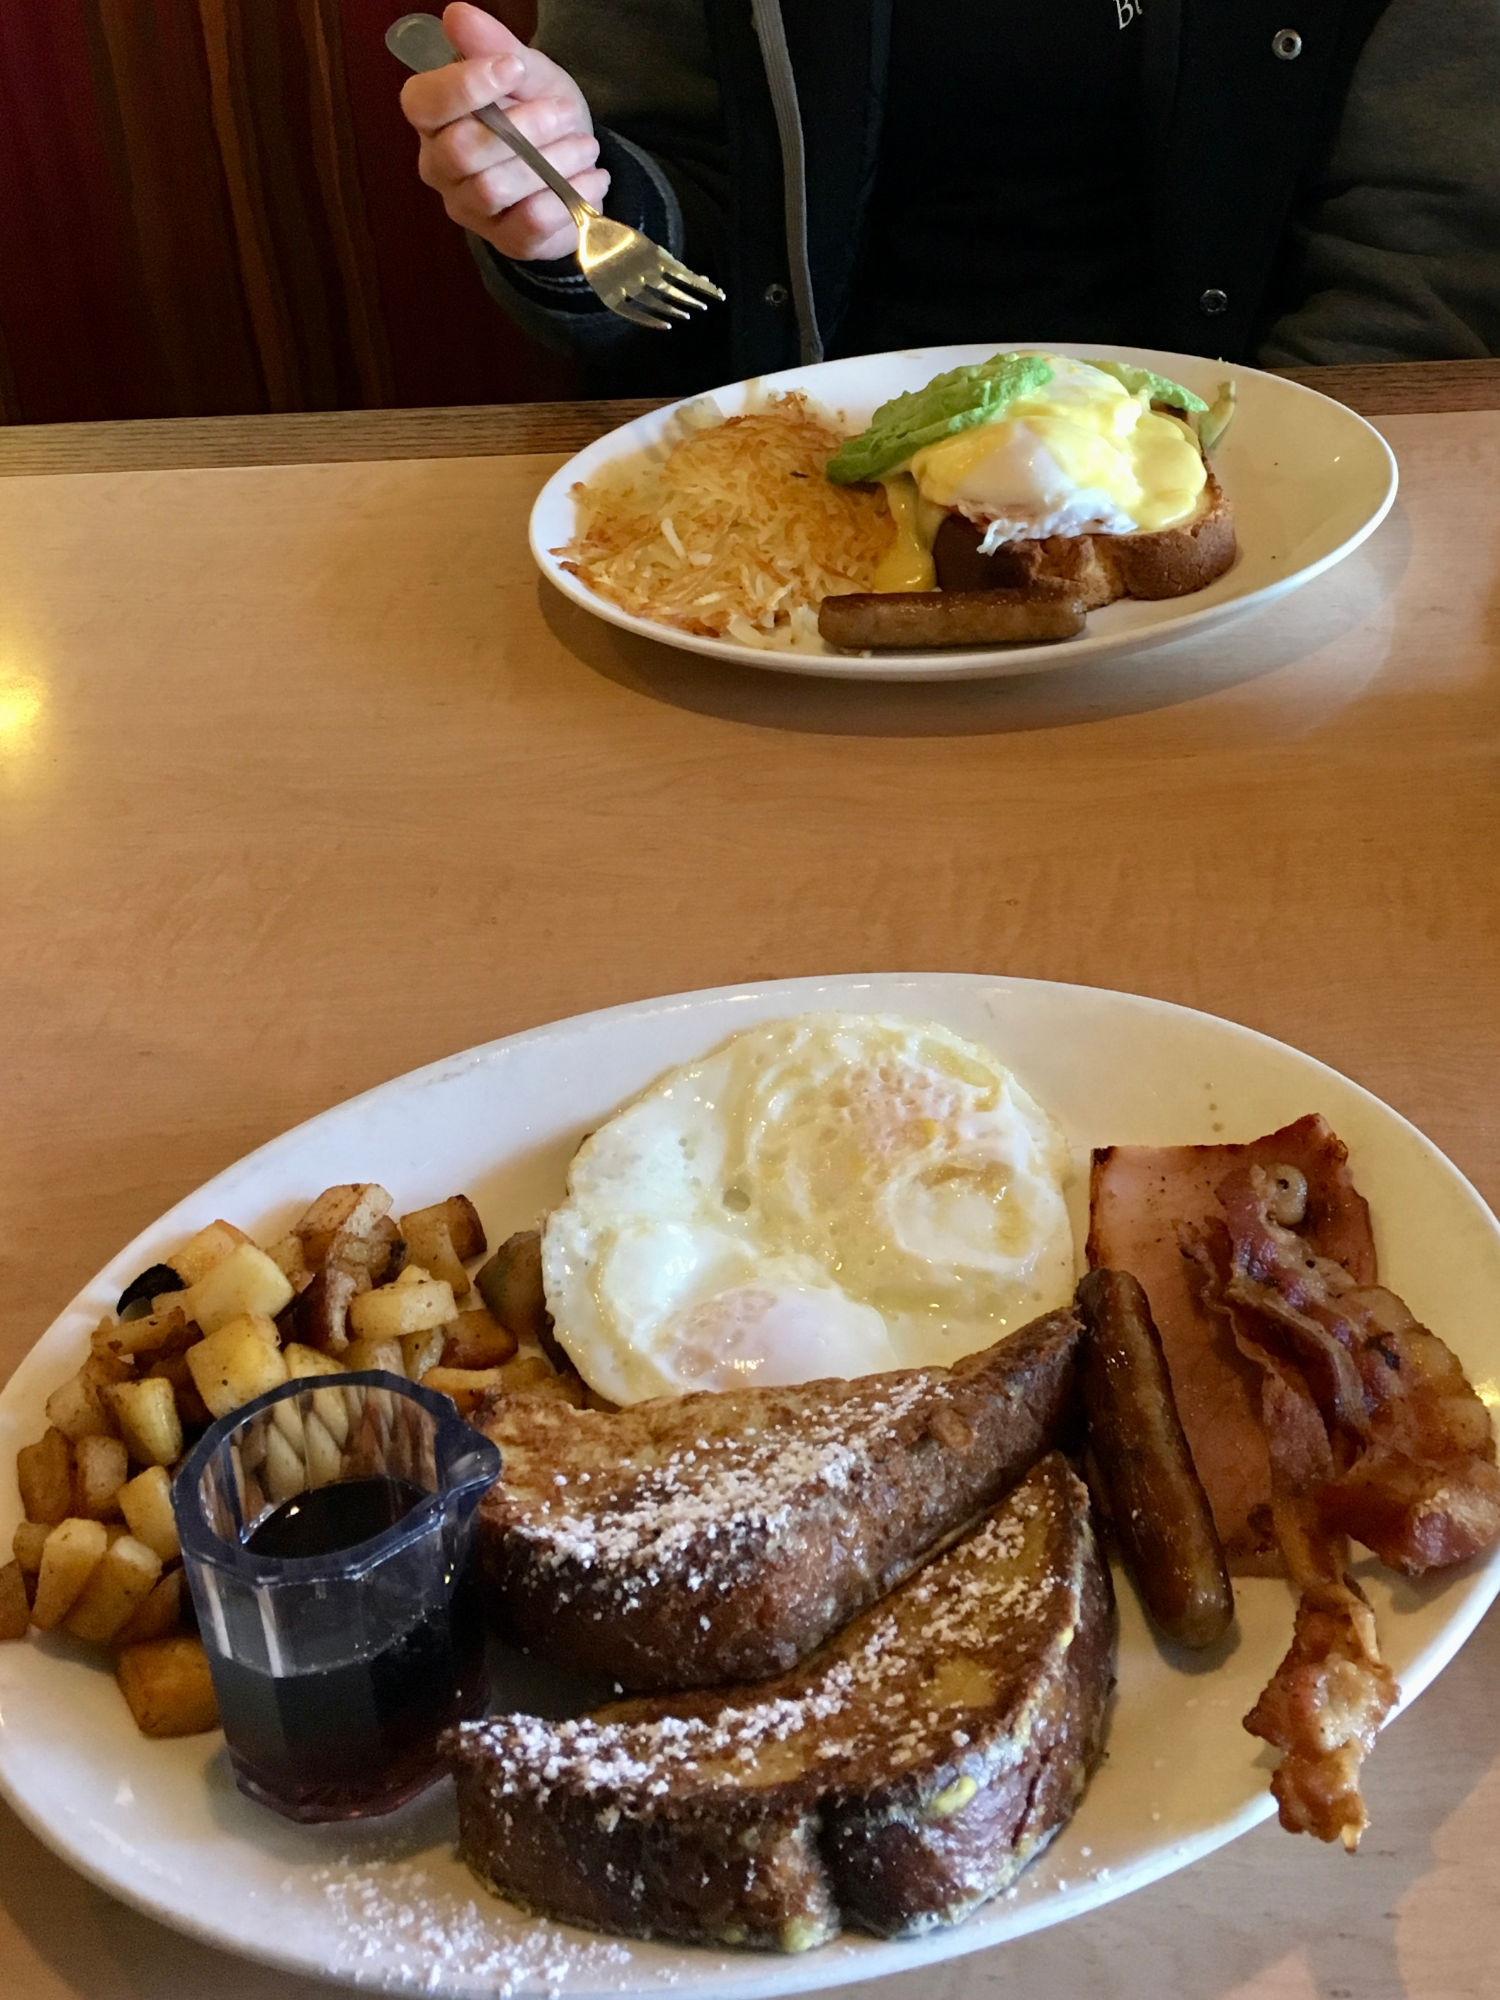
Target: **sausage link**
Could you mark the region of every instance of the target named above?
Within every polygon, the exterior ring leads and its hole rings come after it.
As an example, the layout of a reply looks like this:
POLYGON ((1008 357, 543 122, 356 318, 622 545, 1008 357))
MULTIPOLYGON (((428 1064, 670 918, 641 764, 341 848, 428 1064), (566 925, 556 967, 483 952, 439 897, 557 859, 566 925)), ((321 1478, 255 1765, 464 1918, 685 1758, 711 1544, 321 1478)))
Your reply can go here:
POLYGON ((1223 1550, 1182 1429, 1160 1341, 1143 1287, 1129 1273, 1098 1269, 1080 1282, 1077 1296, 1087 1329, 1082 1351, 1081 1382, 1091 1447, 1120 1549, 1154 1623, 1169 1637, 1194 1649, 1209 1646, 1228 1629, 1235 1607, 1223 1550))
POLYGON ((1085 616, 1081 600, 1075 594, 1010 590, 847 593, 825 597, 819 605, 819 633, 828 644, 841 650, 892 650, 1056 641, 1074 637, 1084 628, 1085 616))

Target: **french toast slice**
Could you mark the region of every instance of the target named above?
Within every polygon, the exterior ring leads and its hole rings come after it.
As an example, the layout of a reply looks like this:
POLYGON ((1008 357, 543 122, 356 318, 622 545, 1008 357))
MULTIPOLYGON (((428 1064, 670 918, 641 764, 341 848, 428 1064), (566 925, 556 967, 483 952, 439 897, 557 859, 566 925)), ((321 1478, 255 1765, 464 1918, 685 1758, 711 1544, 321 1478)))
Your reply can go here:
POLYGON ((1087 1490, 1062 1457, 1052 1453, 967 1537, 918 1571, 792 1673, 753 1687, 625 1702, 569 1722, 513 1714, 461 1725, 444 1740, 457 1785, 460 1853, 502 1895, 530 1910, 616 1934, 797 1951, 828 1941, 846 1922, 881 1936, 909 1935, 961 1920, 1006 1886, 1070 1816, 1099 1754, 1114 1671, 1114 1611, 1110 1576, 1094 1539, 1087 1490))
POLYGON ((496 1396, 475 1419, 501 1449, 503 1473, 479 1507, 480 1551, 493 1611, 506 1636, 537 1656, 608 1676, 630 1691, 705 1687, 783 1672, 891 1587, 916 1562, 995 1503, 1060 1437, 1074 1411, 1079 1320, 1064 1309, 953 1365, 808 1384, 648 1401, 614 1412, 590 1411, 524 1393, 496 1396))
POLYGON ((958 514, 950 514, 939 528, 932 547, 938 582, 945 591, 1025 589, 1064 584, 1081 599, 1086 612, 1125 597, 1157 600, 1189 594, 1205 587, 1230 568, 1238 551, 1231 506, 1211 469, 1197 509, 1188 520, 1162 530, 1117 534, 1098 533, 1012 541, 983 556, 978 552, 984 530, 958 514))

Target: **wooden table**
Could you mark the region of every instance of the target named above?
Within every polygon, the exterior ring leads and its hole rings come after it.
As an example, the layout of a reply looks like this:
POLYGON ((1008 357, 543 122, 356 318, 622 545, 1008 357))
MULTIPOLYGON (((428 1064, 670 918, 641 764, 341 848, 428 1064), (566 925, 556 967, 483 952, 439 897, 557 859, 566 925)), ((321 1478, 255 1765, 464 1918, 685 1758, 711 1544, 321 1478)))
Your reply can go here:
MULTIPOLYGON (((0 432, 0 606, 0 869, 5 1147, 0 1162, 0 1374, 9 1370, 84 1278, 174 1199, 260 1141, 334 1101, 434 1057, 561 1014, 679 988, 867 966, 1003 971, 1147 992, 1244 1020, 1342 1067, 1418 1122, 1494 1202, 1500 1199, 1500 563, 1500 363, 1328 372, 1313 379, 1378 415, 1402 462, 1401 503, 1367 551, 1254 622, 1131 661, 1028 682, 872 689, 728 671, 615 634, 539 588, 524 547, 526 506, 557 458, 603 426, 598 408, 382 414, 0 432)), ((1368 1779, 1375 1824, 1356 1862, 1266 1828, 1155 1888, 1058 1930, 882 1988, 883 1999, 1116 1991, 1127 2000, 1442 2000, 1499 1992, 1500 1618, 1493 1618, 1375 1756, 1368 1779)), ((10 2000, 308 2000, 322 1988, 222 1957, 131 1914, 69 1872, 0 1809, 0 1987, 10 2000)))

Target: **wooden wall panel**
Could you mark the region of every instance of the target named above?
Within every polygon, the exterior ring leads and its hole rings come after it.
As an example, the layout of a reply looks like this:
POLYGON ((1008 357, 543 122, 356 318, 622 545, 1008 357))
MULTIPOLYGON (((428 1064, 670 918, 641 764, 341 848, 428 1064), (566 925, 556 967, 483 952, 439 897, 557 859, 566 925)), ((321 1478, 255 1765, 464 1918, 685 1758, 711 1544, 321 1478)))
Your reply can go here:
MULTIPOLYGON (((484 295, 462 239, 415 176, 415 139, 399 113, 400 71, 381 43, 399 0, 15 0, 0 10, 0 421, 29 422, 534 400, 570 392, 572 371, 519 335, 484 295)), ((532 26, 529 5, 496 6, 521 31, 532 26)))

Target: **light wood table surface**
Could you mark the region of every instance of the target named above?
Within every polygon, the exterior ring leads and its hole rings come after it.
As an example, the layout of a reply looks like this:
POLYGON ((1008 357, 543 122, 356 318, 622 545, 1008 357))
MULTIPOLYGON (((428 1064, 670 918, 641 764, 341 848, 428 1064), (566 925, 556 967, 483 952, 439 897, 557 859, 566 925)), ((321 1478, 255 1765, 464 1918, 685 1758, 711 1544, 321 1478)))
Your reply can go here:
MULTIPOLYGON (((1154 994, 1247 1022, 1337 1065, 1419 1123, 1494 1203, 1500 1199, 1500 363, 1314 376, 1378 416, 1402 463, 1398 509, 1364 552, 1255 621, 1123 662, 1020 682, 880 689, 729 671, 611 632, 539 587, 524 546, 526 508, 547 473, 619 408, 269 419, 1 433, 0 662, 0 1118, 0 1376, 114 1249, 202 1179, 306 1115, 420 1063, 555 1016, 677 989, 830 970, 943 968, 1047 977, 1154 994)), ((1266 1828, 1154 1888, 1050 1933, 880 1987, 882 2000, 1118 1993, 1125 2000, 1455 2000, 1500 1993, 1500 1618, 1493 1617, 1379 1749, 1368 1772, 1374 1825, 1356 1861, 1266 1828)), ((136 1916, 74 1876, 0 1808, 0 1991, 7 2000, 300 2000, 327 1989, 223 1957, 136 1916)))

